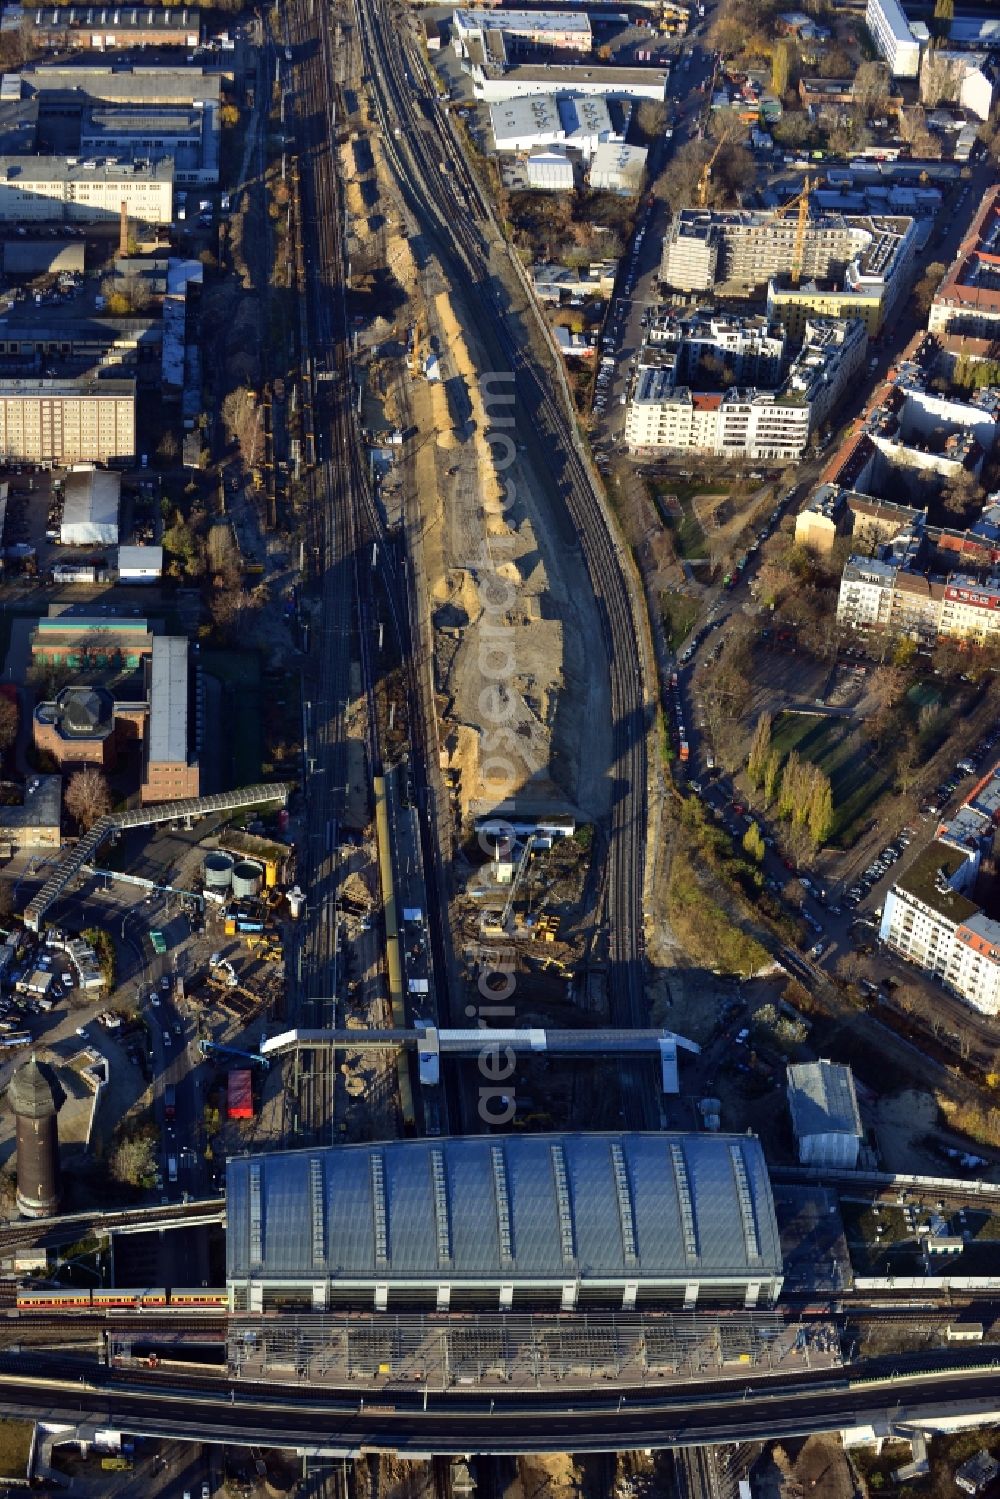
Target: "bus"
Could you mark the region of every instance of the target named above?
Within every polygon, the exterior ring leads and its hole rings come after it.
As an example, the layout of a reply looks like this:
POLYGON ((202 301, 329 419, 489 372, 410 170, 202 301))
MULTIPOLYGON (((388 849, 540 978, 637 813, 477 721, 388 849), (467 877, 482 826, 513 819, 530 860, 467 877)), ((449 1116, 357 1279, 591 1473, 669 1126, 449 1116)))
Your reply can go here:
POLYGON ((164 1092, 164 1105, 165 1119, 170 1122, 175 1118, 176 1106, 176 1093, 175 1086, 171 1084, 166 1086, 164 1092))

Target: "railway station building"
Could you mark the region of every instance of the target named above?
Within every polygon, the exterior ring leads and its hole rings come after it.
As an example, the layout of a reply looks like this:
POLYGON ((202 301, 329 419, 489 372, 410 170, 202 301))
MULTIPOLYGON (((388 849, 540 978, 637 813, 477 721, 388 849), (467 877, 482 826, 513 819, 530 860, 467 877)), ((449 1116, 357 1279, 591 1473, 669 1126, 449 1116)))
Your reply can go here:
POLYGON ((270 1307, 404 1309, 564 1309, 600 1306, 627 1309, 655 1304, 692 1308, 698 1304, 771 1305, 782 1288, 782 1261, 771 1188, 760 1143, 755 1136, 650 1132, 491 1136, 398 1141, 232 1157, 227 1161, 227 1283, 232 1311, 260 1311, 270 1307))

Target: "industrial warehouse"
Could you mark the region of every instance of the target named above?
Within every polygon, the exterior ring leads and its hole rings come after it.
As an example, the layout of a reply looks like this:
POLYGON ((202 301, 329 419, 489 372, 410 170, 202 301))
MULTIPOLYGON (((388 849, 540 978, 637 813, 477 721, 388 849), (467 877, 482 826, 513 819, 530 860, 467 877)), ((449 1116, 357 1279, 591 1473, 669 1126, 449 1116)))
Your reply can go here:
POLYGON ((774 1304, 782 1286, 782 1260, 771 1189, 760 1143, 753 1135, 614 1134, 598 1133, 399 1141, 230 1158, 227 1167, 227 1280, 232 1310, 253 1312, 300 1298, 304 1306, 428 1307, 548 1305, 568 1310, 589 1302, 629 1308, 650 1300, 692 1308, 701 1301, 757 1306, 774 1304))

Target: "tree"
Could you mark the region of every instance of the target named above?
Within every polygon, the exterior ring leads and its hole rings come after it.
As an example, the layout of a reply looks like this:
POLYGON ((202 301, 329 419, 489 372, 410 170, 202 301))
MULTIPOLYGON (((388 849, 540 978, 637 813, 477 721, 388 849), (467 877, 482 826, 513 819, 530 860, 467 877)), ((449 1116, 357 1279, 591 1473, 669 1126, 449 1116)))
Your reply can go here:
POLYGON ((227 128, 231 128, 238 124, 240 116, 239 108, 233 103, 227 102, 222 105, 219 111, 219 117, 221 125, 227 128))
POLYGON ((9 697, 4 693, 0 693, 0 752, 6 751, 13 745, 17 737, 19 722, 19 711, 16 697, 9 697))
POLYGON ((745 833, 742 842, 744 852, 757 864, 761 863, 764 859, 765 847, 762 834, 756 822, 752 822, 745 833))
POLYGON ((866 110, 883 105, 889 97, 890 87, 889 73, 885 62, 867 61, 860 64, 855 75, 852 90, 854 100, 866 110))
POLYGON ((782 760, 780 753, 776 750, 772 750, 767 759, 763 772, 762 791, 766 802, 769 806, 774 799, 776 789, 778 784, 782 760))
POLYGON ((139 1133, 129 1134, 119 1139, 111 1152, 108 1164, 111 1176, 120 1183, 137 1187, 146 1185, 154 1179, 157 1168, 158 1153, 155 1137, 151 1130, 145 1130, 139 1133))
POLYGON ((166 428, 163 433, 157 445, 156 454, 162 468, 171 468, 175 466, 180 453, 180 448, 177 437, 171 428, 166 428))
POLYGON ((772 89, 779 99, 783 98, 788 88, 790 79, 790 70, 791 50, 787 41, 781 40, 775 47, 772 55, 771 66, 771 83, 772 89))
POLYGON ((101 293, 105 299, 105 311, 114 316, 123 316, 129 314, 140 314, 149 308, 153 300, 153 295, 147 279, 139 274, 129 273, 122 276, 113 276, 105 278, 101 284, 101 293))
POLYGON ((813 767, 814 773, 808 808, 808 825, 810 836, 815 846, 819 847, 827 841, 833 829, 834 815, 832 789, 829 777, 818 767, 813 767))
POLYGON ((748 757, 747 768, 749 777, 755 786, 760 786, 764 779, 766 765, 771 752, 772 716, 765 712, 758 718, 748 757))
POLYGON ((825 52, 820 58, 817 67, 817 74, 820 78, 829 79, 849 80, 852 76, 854 69, 853 62, 843 49, 834 43, 825 52))
POLYGON ((941 501, 946 510, 957 515, 963 515, 982 498, 981 486, 975 474, 963 467, 959 472, 948 478, 942 487, 940 495, 941 501))
POLYGON ((65 795, 65 808, 84 831, 89 830, 101 817, 110 813, 112 802, 106 777, 94 767, 85 767, 70 778, 65 795))
POLYGON ((934 297, 947 269, 943 263, 934 261, 928 265, 923 275, 916 283, 913 289, 913 301, 921 315, 925 316, 929 310, 934 297))

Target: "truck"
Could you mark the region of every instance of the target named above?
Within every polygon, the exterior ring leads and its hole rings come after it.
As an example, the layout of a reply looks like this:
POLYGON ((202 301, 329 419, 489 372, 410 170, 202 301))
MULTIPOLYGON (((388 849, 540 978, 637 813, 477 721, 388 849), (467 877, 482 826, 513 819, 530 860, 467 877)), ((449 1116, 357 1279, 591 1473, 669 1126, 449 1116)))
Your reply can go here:
POLYGON ((164 1092, 164 1110, 165 1118, 168 1122, 174 1120, 176 1113, 176 1090, 174 1085, 166 1085, 164 1092))
POLYGON ((248 1120, 254 1117, 253 1104, 252 1075, 250 1069, 240 1069, 232 1070, 228 1075, 227 1092, 227 1115, 230 1120, 248 1120))
POLYGON ((682 740, 679 745, 679 757, 682 762, 688 762, 690 753, 688 741, 682 740))

